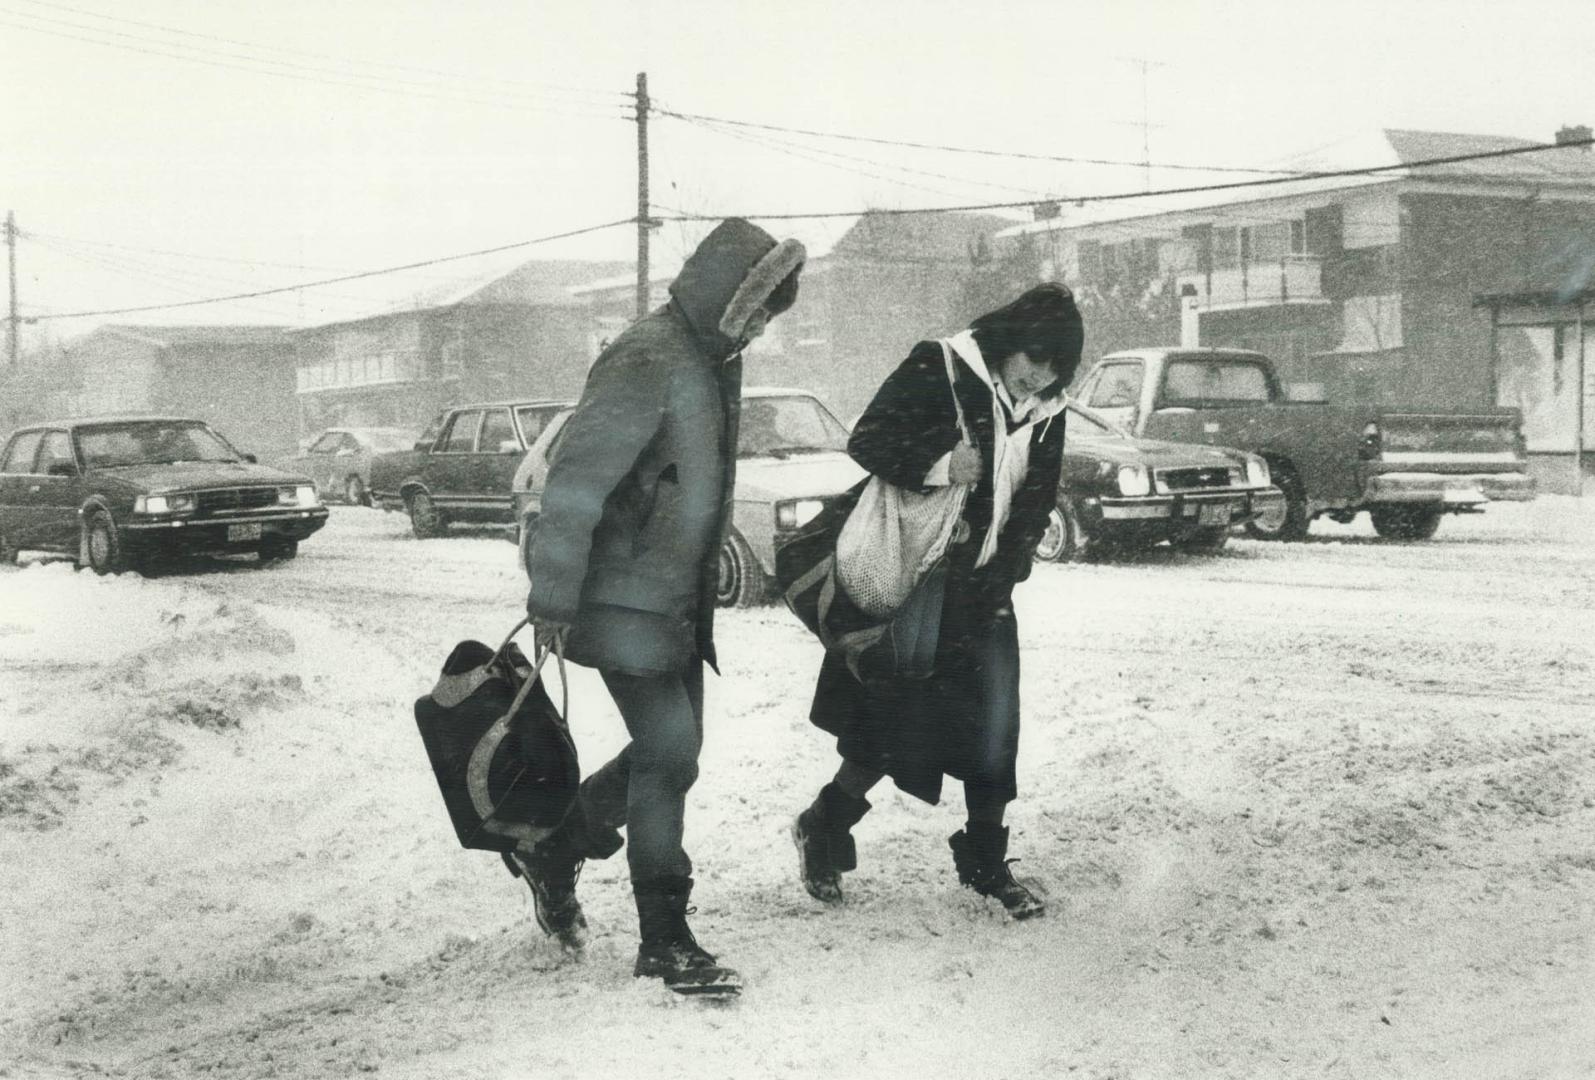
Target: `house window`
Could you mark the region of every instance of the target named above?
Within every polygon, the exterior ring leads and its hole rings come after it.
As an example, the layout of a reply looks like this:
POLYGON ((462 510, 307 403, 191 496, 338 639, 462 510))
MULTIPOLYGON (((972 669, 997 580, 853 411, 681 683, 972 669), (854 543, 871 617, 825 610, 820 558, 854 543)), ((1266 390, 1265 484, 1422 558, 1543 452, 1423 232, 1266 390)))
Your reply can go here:
POLYGON ((1214 229, 1212 235, 1212 264, 1215 269, 1233 268, 1240 263, 1240 240, 1237 229, 1230 227, 1214 229))

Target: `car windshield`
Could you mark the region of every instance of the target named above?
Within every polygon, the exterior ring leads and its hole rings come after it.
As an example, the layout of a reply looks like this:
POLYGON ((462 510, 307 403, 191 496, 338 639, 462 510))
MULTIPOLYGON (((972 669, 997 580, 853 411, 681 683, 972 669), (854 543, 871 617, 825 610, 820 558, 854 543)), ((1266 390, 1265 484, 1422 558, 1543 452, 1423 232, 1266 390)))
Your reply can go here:
POLYGON ((1124 440, 1130 438, 1127 432, 1101 415, 1088 408, 1072 402, 1068 407, 1071 414, 1066 432, 1066 439, 1073 436, 1091 439, 1109 439, 1124 440))
POLYGON ((1170 362, 1165 379, 1164 396, 1165 403, 1198 402, 1268 402, 1270 398, 1267 376, 1259 364, 1246 361, 1180 360, 1170 362))
POLYGON ((795 454, 846 451, 848 431, 816 398, 805 395, 751 397, 744 400, 739 431, 738 457, 785 457, 795 454))
POLYGON ((392 429, 369 429, 359 432, 359 437, 377 452, 384 452, 410 450, 417 438, 413 433, 392 429))
POLYGON ((80 427, 77 432, 78 451, 88 467, 102 468, 183 462, 233 462, 239 460, 237 452, 202 423, 179 421, 140 421, 124 423, 80 427))

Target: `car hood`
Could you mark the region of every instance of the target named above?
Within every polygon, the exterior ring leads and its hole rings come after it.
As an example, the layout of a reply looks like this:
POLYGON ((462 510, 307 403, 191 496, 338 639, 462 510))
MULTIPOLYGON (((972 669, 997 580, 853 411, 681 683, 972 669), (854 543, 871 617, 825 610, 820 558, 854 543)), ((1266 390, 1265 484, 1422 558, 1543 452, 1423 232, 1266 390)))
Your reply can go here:
POLYGON ((836 494, 846 490, 865 476, 864 470, 842 451, 794 455, 786 458, 760 457, 742 457, 737 461, 736 497, 740 500, 755 499, 770 500, 836 494))
POLYGON ((257 485, 309 484, 311 480, 299 474, 263 465, 244 462, 181 462, 183 463, 139 465, 97 470, 150 493, 186 490, 197 490, 257 485))
POLYGON ((1066 454, 1071 457, 1082 457, 1118 464, 1139 464, 1161 468, 1185 466, 1235 465, 1243 460, 1236 451, 1196 444, 1143 439, 1124 440, 1105 438, 1072 440, 1066 442, 1066 454))

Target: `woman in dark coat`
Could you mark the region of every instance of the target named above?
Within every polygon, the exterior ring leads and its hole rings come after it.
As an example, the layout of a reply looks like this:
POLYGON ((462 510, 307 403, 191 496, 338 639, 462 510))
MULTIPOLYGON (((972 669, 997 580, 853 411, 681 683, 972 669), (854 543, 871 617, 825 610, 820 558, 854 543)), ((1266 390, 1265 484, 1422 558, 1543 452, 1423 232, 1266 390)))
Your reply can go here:
POLYGON ((837 737, 842 766, 793 826, 805 888, 829 904, 841 901, 840 874, 857 865, 851 828, 871 808, 864 795, 885 775, 920 800, 939 802, 943 775, 962 780, 969 822, 949 839, 960 882, 1000 901, 1015 919, 1043 913, 1043 902, 1011 876, 1007 859, 1006 807, 1016 796, 1015 769, 1019 730, 1019 652, 1011 589, 1029 575, 1032 556, 1055 504, 1064 438, 1063 393, 1080 360, 1084 329, 1072 295, 1063 285, 1040 284, 948 340, 957 376, 952 390, 940 342, 922 341, 884 383, 852 432, 848 453, 869 472, 898 487, 923 492, 947 482, 972 484, 948 561, 948 576, 934 674, 929 680, 857 679, 839 651, 826 654, 810 715, 813 723, 837 737), (975 446, 962 444, 952 393, 960 403, 975 446))

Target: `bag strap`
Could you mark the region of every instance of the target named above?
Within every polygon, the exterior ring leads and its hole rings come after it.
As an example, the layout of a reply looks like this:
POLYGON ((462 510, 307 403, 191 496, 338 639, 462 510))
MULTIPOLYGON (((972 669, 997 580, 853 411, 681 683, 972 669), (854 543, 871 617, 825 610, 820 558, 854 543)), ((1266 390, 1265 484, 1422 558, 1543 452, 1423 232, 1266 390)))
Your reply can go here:
MULTIPOLYGON (((529 675, 520 687, 507 715, 514 715, 520 708, 532 685, 536 683, 541 669, 551 653, 557 655, 557 664, 561 681, 562 695, 561 718, 568 723, 569 705, 569 688, 563 653, 563 636, 556 636, 552 648, 543 648, 540 653, 538 646, 534 644, 534 665, 529 675)), ((495 652, 495 658, 502 659, 515 636, 530 623, 529 618, 522 618, 509 633, 495 652)))
MULTIPOLYGON (((492 757, 508 733, 510 724, 538 679, 539 673, 551 654, 556 655, 561 676, 563 705, 560 723, 568 725, 569 692, 568 679, 564 664, 562 637, 555 636, 553 647, 539 650, 534 646, 536 657, 532 670, 521 684, 511 705, 478 740, 467 763, 466 772, 466 787, 473 806, 485 825, 496 811, 488 789, 488 775, 492 757)), ((530 621, 523 618, 513 629, 495 654, 496 658, 502 657, 514 636, 530 621)))
POLYGON ((946 339, 938 339, 942 350, 950 389, 955 409, 956 421, 964 442, 972 446, 977 445, 969 430, 961 404, 956 392, 956 370, 952 351, 946 339))

